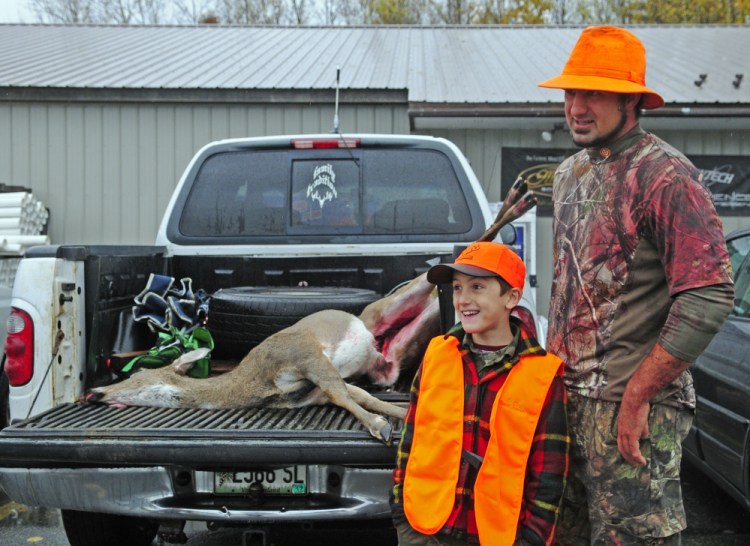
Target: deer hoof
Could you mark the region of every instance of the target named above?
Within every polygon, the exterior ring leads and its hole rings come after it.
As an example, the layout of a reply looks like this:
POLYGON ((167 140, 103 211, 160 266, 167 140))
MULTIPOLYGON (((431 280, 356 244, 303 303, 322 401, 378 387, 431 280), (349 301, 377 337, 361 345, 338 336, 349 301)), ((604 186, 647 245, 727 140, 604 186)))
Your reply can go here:
POLYGON ((377 421, 376 427, 370 428, 370 433, 376 438, 380 440, 384 443, 389 446, 392 444, 392 436, 393 431, 391 425, 386 420, 381 417, 377 421))

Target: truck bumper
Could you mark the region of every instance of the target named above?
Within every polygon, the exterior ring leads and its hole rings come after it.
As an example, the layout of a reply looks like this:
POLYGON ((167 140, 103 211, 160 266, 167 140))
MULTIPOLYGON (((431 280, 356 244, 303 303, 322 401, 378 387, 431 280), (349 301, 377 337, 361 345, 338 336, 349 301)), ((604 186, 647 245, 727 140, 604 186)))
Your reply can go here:
POLYGON ((58 468, 42 469, 0 468, 0 484, 12 500, 31 506, 43 506, 81 511, 109 513, 158 519, 253 523, 314 522, 359 519, 390 519, 389 494, 391 486, 391 470, 380 468, 358 468, 338 466, 312 465, 308 467, 308 494, 298 496, 250 496, 218 495, 213 493, 214 472, 161 466, 130 468, 58 468))

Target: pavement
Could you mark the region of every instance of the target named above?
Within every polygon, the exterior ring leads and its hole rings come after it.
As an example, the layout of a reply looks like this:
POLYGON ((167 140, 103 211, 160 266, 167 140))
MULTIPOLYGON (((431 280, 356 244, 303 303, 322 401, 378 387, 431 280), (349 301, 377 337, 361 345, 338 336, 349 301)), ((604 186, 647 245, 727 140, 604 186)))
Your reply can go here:
MULTIPOLYGON (((683 494, 688 520, 688 527, 682 535, 682 546, 745 546, 750 544, 750 513, 722 491, 701 473, 686 463, 682 473, 683 494)), ((59 510, 46 508, 30 508, 10 500, 0 487, 0 545, 5 546, 25 546, 29 544, 38 544, 42 546, 69 546, 62 527, 59 510)), ((356 533, 350 530, 337 533, 315 530, 291 530, 273 542, 278 546, 305 544, 309 546, 382 546, 390 542, 371 533, 356 533)), ((207 531, 204 523, 190 522, 185 528, 188 538, 187 546, 230 546, 243 544, 243 529, 224 529, 217 531, 207 531)))
POLYGON ((750 542, 750 513, 717 486, 707 477, 688 463, 684 461, 681 476, 684 502, 688 520, 688 527, 682 534, 682 546, 747 546, 750 542))

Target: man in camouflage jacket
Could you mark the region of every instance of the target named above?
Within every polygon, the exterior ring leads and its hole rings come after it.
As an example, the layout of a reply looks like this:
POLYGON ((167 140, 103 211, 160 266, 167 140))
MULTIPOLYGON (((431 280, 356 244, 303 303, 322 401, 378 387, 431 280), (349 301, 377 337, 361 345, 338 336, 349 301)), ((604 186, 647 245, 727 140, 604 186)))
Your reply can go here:
POLYGON ((695 398, 688 366, 705 348, 732 308, 733 294, 731 268, 719 218, 698 170, 675 148, 639 127, 639 110, 663 106, 663 98, 645 86, 645 48, 633 34, 619 27, 588 27, 582 33, 561 75, 539 85, 565 90, 565 113, 574 143, 583 149, 563 162, 556 172, 553 187, 554 277, 550 304, 547 349, 565 359, 565 382, 569 397, 568 410, 572 442, 570 476, 558 531, 558 544, 678 544, 686 524, 679 479, 681 444, 692 422, 695 398))

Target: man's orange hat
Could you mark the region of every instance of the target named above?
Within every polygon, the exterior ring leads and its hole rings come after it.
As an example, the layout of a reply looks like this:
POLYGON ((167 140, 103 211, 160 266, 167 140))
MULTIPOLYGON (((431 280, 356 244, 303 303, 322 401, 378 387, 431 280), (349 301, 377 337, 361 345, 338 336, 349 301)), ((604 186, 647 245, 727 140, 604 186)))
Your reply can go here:
POLYGON ((642 93, 644 97, 642 108, 647 109, 659 108, 664 105, 664 99, 657 93, 645 86, 646 58, 645 47, 635 35, 625 29, 613 26, 587 27, 581 34, 561 74, 538 84, 542 88, 572 89, 605 91, 619 93, 642 93))
POLYGON ((467 275, 478 277, 499 276, 508 283, 511 287, 523 290, 526 273, 526 266, 516 252, 509 247, 499 243, 491 242, 476 242, 468 246, 458 257, 453 264, 439 264, 432 267, 427 274, 427 280, 433 284, 448 283, 452 282, 454 272, 458 271, 467 275))

